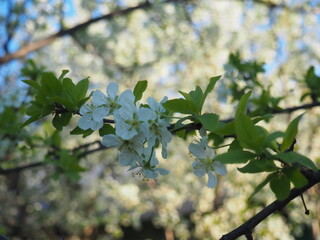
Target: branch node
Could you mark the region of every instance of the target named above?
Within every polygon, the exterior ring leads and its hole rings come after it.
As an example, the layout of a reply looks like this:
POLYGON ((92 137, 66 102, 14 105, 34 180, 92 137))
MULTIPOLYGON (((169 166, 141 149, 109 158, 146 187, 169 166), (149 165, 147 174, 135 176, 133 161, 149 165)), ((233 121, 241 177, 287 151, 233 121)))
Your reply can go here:
POLYGON ((248 230, 245 234, 246 239, 249 240, 253 240, 252 231, 253 230, 249 229, 248 230))

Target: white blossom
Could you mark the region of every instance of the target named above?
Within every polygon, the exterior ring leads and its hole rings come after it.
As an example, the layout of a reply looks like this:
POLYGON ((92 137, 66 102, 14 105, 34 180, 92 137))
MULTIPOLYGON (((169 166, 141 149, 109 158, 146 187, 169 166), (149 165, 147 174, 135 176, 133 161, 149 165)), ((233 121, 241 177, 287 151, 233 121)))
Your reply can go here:
POLYGON ((95 130, 101 129, 103 125, 103 121, 95 121, 93 117, 93 112, 95 108, 93 104, 90 102, 86 102, 85 104, 81 106, 80 111, 81 116, 78 122, 79 129, 80 128, 84 130, 90 129, 95 130))
POLYGON ((148 130, 143 123, 148 123, 148 121, 154 118, 155 113, 151 110, 147 108, 143 108, 137 109, 133 101, 132 103, 129 95, 125 98, 121 99, 120 103, 121 105, 120 109, 117 110, 114 114, 115 121, 116 125, 116 135, 122 138, 127 140, 133 137, 139 133, 137 132, 144 132, 146 135, 148 130))
POLYGON ((159 103, 153 98, 149 97, 147 100, 151 110, 153 110, 155 114, 152 117, 154 118, 149 119, 146 126, 148 129, 147 141, 150 146, 155 146, 158 140, 162 145, 162 156, 163 158, 167 158, 167 150, 166 148, 168 143, 171 141, 172 137, 171 133, 168 130, 169 122, 165 119, 160 118, 162 113, 166 111, 165 110, 160 103, 159 103))
POLYGON ((115 110, 120 107, 119 102, 118 91, 119 87, 117 83, 112 82, 107 86, 106 91, 108 95, 108 96, 104 95, 101 91, 98 90, 93 92, 92 97, 92 101, 95 108, 93 111, 93 119, 98 122, 103 120, 106 116, 112 115, 115 110))
POLYGON ((147 147, 146 149, 145 147, 140 157, 139 161, 138 159, 138 164, 130 169, 131 170, 138 167, 142 168, 140 170, 145 177, 154 179, 157 178, 158 174, 162 175, 166 175, 169 174, 169 171, 163 168, 158 168, 156 167, 159 163, 158 159, 156 158, 154 148, 152 147, 147 147))
POLYGON ((216 174, 221 175, 225 175, 227 172, 226 167, 218 161, 214 160, 215 154, 214 149, 208 146, 208 141, 205 136, 202 136, 202 137, 201 141, 196 144, 192 143, 189 145, 189 149, 190 153, 196 156, 196 160, 192 165, 193 169, 193 173, 198 177, 203 177, 206 173, 208 176, 208 181, 207 185, 210 189, 215 187, 217 183, 217 179, 216 174))
POLYGON ((118 156, 119 161, 122 166, 126 166, 131 165, 138 161, 143 151, 143 144, 145 140, 145 138, 143 134, 139 134, 129 140, 125 140, 113 134, 109 134, 104 136, 103 135, 102 143, 104 146, 109 147, 114 147, 118 148, 120 152, 118 156))

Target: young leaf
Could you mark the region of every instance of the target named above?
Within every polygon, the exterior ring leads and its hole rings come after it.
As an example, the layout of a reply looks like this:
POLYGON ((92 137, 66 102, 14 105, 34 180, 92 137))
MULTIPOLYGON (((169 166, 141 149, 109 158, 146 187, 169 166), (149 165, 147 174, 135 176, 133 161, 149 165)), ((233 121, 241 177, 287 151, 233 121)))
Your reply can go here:
POLYGON ((68 125, 69 122, 72 116, 72 113, 66 112, 68 113, 56 114, 55 115, 55 116, 52 121, 53 125, 57 130, 61 131, 64 126, 68 125))
POLYGON ((259 192, 262 188, 272 180, 278 175, 278 172, 275 172, 270 174, 265 178, 266 179, 259 184, 257 186, 254 190, 252 194, 250 196, 248 200, 250 201, 255 194, 259 192))
POLYGON ((142 97, 144 91, 146 90, 148 84, 149 83, 145 80, 141 81, 138 81, 138 82, 135 87, 133 91, 133 93, 135 97, 135 102, 139 101, 142 97))
POLYGON ((238 150, 234 150, 222 154, 215 157, 215 161, 216 160, 224 164, 230 164, 245 163, 251 159, 255 158, 257 155, 253 153, 248 151, 238 150))
POLYGON ((318 170, 318 169, 312 160, 311 160, 305 156, 302 155, 296 152, 283 152, 276 155, 275 156, 279 158, 283 161, 287 163, 298 163, 302 165, 310 168, 313 170, 318 170))
POLYGON ((41 85, 41 90, 45 95, 50 96, 58 96, 61 94, 62 90, 62 85, 60 81, 55 77, 53 73, 49 72, 46 72, 42 74, 41 85))
POLYGON ((189 93, 189 94, 192 99, 193 103, 195 104, 197 112, 198 113, 200 114, 203 106, 202 97, 203 99, 203 93, 202 89, 198 86, 195 87, 197 88, 189 93))
POLYGON ((62 70, 62 72, 58 79, 59 79, 61 82, 64 77, 69 71, 70 70, 62 70))
POLYGON ((240 113, 236 116, 235 121, 235 127, 237 136, 241 146, 244 148, 248 148, 254 150, 259 153, 262 149, 262 139, 259 139, 260 135, 257 129, 250 118, 247 116, 241 113, 240 113))
POLYGON ((113 134, 115 133, 115 129, 109 124, 104 124, 104 126, 100 129, 99 130, 99 135, 102 136, 109 134, 113 134))
POLYGON ((243 173, 251 173, 268 172, 272 172, 278 169, 272 160, 263 158, 265 159, 257 159, 251 160, 248 164, 241 168, 238 168, 239 171, 243 173))
POLYGON ((72 111, 76 109, 76 105, 71 101, 68 99, 64 97, 62 97, 56 96, 58 97, 53 97, 52 100, 56 103, 63 105, 67 110, 72 111))
POLYGON ((84 138, 92 134, 94 131, 90 129, 84 130, 80 128, 78 126, 75 128, 71 131, 70 130, 70 135, 83 135, 83 139, 84 138))
POLYGON ((299 122, 301 119, 303 115, 302 113, 301 115, 300 115, 292 121, 290 123, 287 128, 285 132, 285 135, 283 141, 281 145, 280 150, 282 152, 288 149, 292 144, 297 134, 298 130, 298 126, 299 122))
POLYGON ((241 114, 242 114, 246 115, 247 111, 247 103, 248 99, 250 96, 252 92, 250 91, 248 92, 242 96, 238 104, 237 110, 236 111, 235 118, 236 118, 241 114))
POLYGON ((200 105, 201 107, 201 109, 203 105, 207 96, 213 89, 216 83, 221 77, 222 76, 218 76, 210 78, 209 83, 201 99, 200 105))
POLYGON ((219 116, 216 114, 209 113, 211 114, 197 115, 196 117, 201 123, 204 128, 209 131, 215 131, 219 125, 219 120, 218 122, 219 116))
POLYGON ((277 200, 281 200, 280 201, 285 199, 289 196, 290 190, 290 181, 288 177, 285 174, 281 173, 275 177, 275 178, 270 181, 270 186, 271 190, 275 193, 277 200))
POLYGON ((264 143, 264 147, 268 147, 272 149, 277 152, 279 151, 279 148, 277 142, 275 141, 277 138, 281 138, 284 137, 285 134, 283 132, 277 131, 275 132, 274 132, 270 134, 265 138, 264 143))
POLYGON ((185 99, 179 98, 181 99, 175 99, 169 100, 163 103, 163 107, 169 111, 176 112, 184 114, 192 114, 196 113, 196 108, 194 104, 193 106, 193 103, 188 101, 185 99))
POLYGON ((41 118, 43 117, 41 116, 36 115, 32 116, 25 121, 20 127, 21 128, 22 128, 40 119, 41 118))
POLYGON ((295 167, 290 167, 288 168, 284 168, 283 170, 293 184, 294 184, 295 188, 299 188, 303 187, 308 184, 308 181, 306 177, 300 172, 299 168, 295 167))
POLYGON ((219 126, 217 130, 215 131, 217 134, 224 135, 230 135, 235 134, 235 125, 234 121, 230 121, 232 122, 229 122, 225 124, 221 124, 221 122, 219 122, 219 126))
POLYGON ((87 78, 83 79, 76 84, 75 88, 75 92, 77 96, 78 101, 86 97, 87 92, 89 85, 89 80, 90 79, 87 78))
POLYGON ((37 90, 39 90, 40 89, 40 85, 37 81, 33 80, 22 80, 23 82, 29 85, 37 90))

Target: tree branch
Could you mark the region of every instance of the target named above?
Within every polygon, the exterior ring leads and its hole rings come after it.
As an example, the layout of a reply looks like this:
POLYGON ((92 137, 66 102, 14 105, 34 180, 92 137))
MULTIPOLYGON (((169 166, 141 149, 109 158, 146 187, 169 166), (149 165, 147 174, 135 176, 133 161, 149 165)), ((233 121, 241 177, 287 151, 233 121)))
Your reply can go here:
MULTIPOLYGON (((118 16, 122 16, 127 15, 134 11, 138 9, 149 9, 154 5, 147 1, 134 7, 123 9, 116 10, 110 13, 96 18, 92 18, 87 21, 77 25, 71 28, 66 29, 62 29, 59 31, 45 38, 32 42, 21 47, 20 49, 13 53, 7 54, 0 58, 0 66, 15 59, 23 58, 28 54, 32 52, 40 49, 50 44, 59 38, 65 36, 74 34, 74 33, 87 27, 92 24, 97 22, 101 20, 110 20, 118 16)), ((162 3, 179 2, 179 0, 163 0, 162 3)))
MULTIPOLYGON (((102 146, 101 141, 97 140, 95 140, 95 141, 81 145, 73 149, 68 150, 74 154, 79 151, 83 150, 84 149, 78 156, 80 158, 86 157, 86 156, 96 152, 102 151, 108 149, 103 144, 102 146), (88 148, 94 145, 98 143, 98 147, 88 150, 88 148)), ((294 107, 286 108, 287 109, 276 110, 272 111, 272 113, 277 114, 287 113, 291 113, 298 110, 305 109, 309 109, 315 107, 320 106, 320 102, 313 102, 315 103, 306 104, 294 107)), ((32 164, 14 168, 10 169, 0 169, 0 175, 10 174, 10 173, 27 169, 32 168, 38 167, 47 164, 44 162, 40 162, 36 163, 32 163, 32 164)), ((179 131, 184 130, 188 131, 197 130, 201 128, 203 126, 199 123, 191 123, 186 125, 185 125, 180 128, 174 129, 174 125, 173 124, 168 127, 168 130, 173 134, 177 133, 179 131)), ((103 119, 105 123, 114 123, 114 120, 107 119, 103 119)), ((222 120, 220 121, 225 123, 229 122, 233 120, 233 118, 231 118, 222 120)), ((227 137, 235 137, 232 135, 228 136, 224 136, 227 137)), ((81 114, 78 112, 74 114, 81 114)))
POLYGON ((285 200, 281 201, 276 200, 247 221, 243 224, 237 228, 227 234, 223 235, 220 239, 221 240, 232 240, 237 238, 243 235, 250 235, 252 231, 258 224, 264 220, 269 216, 277 211, 279 211, 291 201, 302 194, 304 192, 320 182, 320 171, 310 171, 306 174, 308 175, 309 182, 305 187, 291 190, 290 194, 289 195, 285 200))
POLYGON ((1 169, 0 167, 0 175, 4 175, 9 174, 16 172, 20 172, 20 171, 28 169, 42 166, 46 164, 46 162, 37 162, 35 163, 29 164, 27 165, 14 168, 8 169, 1 169))

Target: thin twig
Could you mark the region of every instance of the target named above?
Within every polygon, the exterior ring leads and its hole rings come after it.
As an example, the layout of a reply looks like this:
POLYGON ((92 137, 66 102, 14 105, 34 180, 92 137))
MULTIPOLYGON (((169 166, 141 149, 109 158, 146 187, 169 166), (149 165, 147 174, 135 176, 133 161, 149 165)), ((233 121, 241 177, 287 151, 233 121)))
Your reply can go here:
POLYGON ((309 183, 304 187, 297 189, 296 188, 292 190, 291 190, 289 195, 285 200, 281 201, 276 200, 272 203, 263 209, 258 213, 240 226, 235 229, 227 234, 223 235, 220 239, 221 240, 233 240, 252 231, 257 225, 263 221, 269 216, 274 213, 280 210, 295 198, 299 196, 304 192, 315 185, 316 184, 320 182, 320 171, 313 171, 309 170, 307 174, 305 175, 307 175, 309 179, 309 183))

